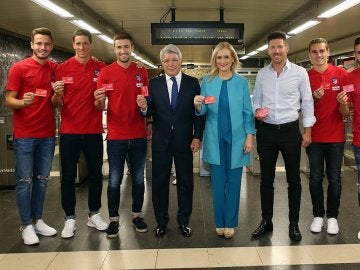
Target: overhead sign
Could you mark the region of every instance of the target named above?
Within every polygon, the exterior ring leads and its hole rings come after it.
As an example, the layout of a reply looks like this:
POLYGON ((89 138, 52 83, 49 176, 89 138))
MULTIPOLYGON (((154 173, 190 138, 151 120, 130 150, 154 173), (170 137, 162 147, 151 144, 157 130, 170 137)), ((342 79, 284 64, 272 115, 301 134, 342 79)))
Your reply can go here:
POLYGON ((222 41, 226 41, 233 45, 242 45, 244 42, 243 38, 244 28, 244 23, 231 23, 209 22, 173 22, 171 23, 151 23, 151 42, 153 45, 176 44, 183 45, 187 44, 192 45, 215 45, 222 41))

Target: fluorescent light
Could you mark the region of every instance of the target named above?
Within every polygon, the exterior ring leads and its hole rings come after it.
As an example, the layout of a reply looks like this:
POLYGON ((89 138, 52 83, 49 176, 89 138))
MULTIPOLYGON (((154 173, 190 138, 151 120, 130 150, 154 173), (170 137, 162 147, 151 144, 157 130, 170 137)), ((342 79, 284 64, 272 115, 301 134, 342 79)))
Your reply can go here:
POLYGON ((295 35, 300 33, 320 23, 320 22, 315 20, 311 20, 307 22, 296 28, 292 30, 287 33, 289 35, 295 35))
POLYGON ((360 0, 346 0, 338 5, 326 11, 318 16, 318 18, 329 18, 334 16, 356 5, 360 3, 360 0))
POLYGON ((31 1, 48 10, 63 18, 74 18, 74 16, 70 13, 64 9, 48 0, 31 0, 31 1))
POLYGON ((248 56, 252 56, 258 54, 259 52, 255 50, 256 51, 253 51, 247 54, 248 56))
POLYGON ((268 44, 266 44, 262 46, 255 50, 259 52, 262 51, 266 50, 268 48, 268 44))
POLYGON ((244 60, 250 57, 251 56, 245 55, 244 56, 240 58, 240 60, 244 60))
POLYGON ((104 41, 110 44, 113 44, 113 39, 103 34, 98 35, 96 36, 98 37, 104 41))
POLYGON ((89 33, 96 34, 100 34, 100 31, 95 28, 91 26, 85 22, 81 20, 71 20, 70 22, 79 27, 83 29, 85 29, 89 31, 91 32, 89 33))

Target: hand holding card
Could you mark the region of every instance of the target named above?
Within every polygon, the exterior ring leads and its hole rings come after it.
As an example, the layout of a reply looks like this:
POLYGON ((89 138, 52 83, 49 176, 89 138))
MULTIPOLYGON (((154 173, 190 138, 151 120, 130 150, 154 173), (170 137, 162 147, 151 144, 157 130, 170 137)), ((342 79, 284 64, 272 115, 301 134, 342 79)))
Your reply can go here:
POLYGON ((206 98, 205 96, 204 103, 207 104, 212 104, 216 102, 216 98, 213 96, 207 96, 206 98))
POLYGON ((354 90, 354 85, 352 84, 348 85, 343 86, 343 91, 345 91, 347 93, 355 91, 354 90))
POLYGON ((45 89, 36 89, 35 94, 36 96, 45 97, 47 96, 47 90, 45 89))
POLYGON ((148 97, 149 95, 148 90, 148 86, 141 86, 141 95, 145 96, 143 97, 148 97))
POLYGON ((105 91, 110 91, 114 90, 113 85, 113 83, 108 83, 106 84, 102 84, 102 89, 103 87, 105 91))
POLYGON ((71 84, 75 81, 73 81, 73 77, 64 77, 66 76, 62 77, 62 82, 63 80, 64 84, 71 84))
POLYGON ((256 110, 258 116, 262 118, 264 118, 268 116, 269 110, 267 107, 262 107, 258 109, 257 108, 257 112, 256 110))

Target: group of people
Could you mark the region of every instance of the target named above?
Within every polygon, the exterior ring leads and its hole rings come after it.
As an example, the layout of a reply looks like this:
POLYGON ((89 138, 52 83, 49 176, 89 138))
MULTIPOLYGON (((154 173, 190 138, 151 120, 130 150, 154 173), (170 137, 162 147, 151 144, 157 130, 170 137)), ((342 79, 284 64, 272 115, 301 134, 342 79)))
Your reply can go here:
MULTIPOLYGON (((313 67, 309 72, 286 59, 289 48, 284 32, 273 32, 268 37, 268 52, 272 63, 260 70, 255 84, 252 102, 247 80, 236 72, 240 62, 234 49, 228 42, 220 42, 212 52, 210 74, 202 79, 201 88, 197 79, 181 72, 182 54, 177 46, 169 44, 160 51, 160 60, 165 74, 149 80, 146 69, 137 65, 130 57, 135 47, 131 35, 125 32, 114 35, 115 61, 109 66, 91 56, 92 37, 89 31, 81 29, 74 32, 72 39, 75 56, 60 64, 53 63, 48 59, 53 47, 53 38, 50 30, 44 27, 32 30, 31 39, 32 56, 13 65, 10 70, 7 84, 6 103, 13 110, 16 187, 16 200, 22 222, 21 231, 24 244, 31 245, 39 243, 38 235, 53 236, 58 232, 42 220, 43 207, 55 148, 55 127, 54 106, 61 109, 60 131, 61 203, 66 216, 61 238, 72 238, 76 230, 76 201, 75 182, 80 152, 84 153, 88 171, 88 215, 87 226, 106 232, 108 238, 116 238, 119 232, 119 207, 125 159, 128 155, 132 181, 132 224, 137 232, 148 232, 148 227, 141 214, 144 200, 144 171, 147 147, 147 134, 146 119, 151 119, 152 131, 152 200, 156 221, 155 237, 160 237, 167 233, 169 218, 169 181, 173 161, 176 169, 178 210, 176 215, 179 232, 186 237, 191 237, 190 219, 193 201, 193 154, 199 150, 203 139, 203 159, 210 164, 216 234, 231 239, 238 224, 242 168, 250 162, 250 152, 254 144, 255 118, 259 121, 256 136, 261 169, 260 190, 262 217, 259 227, 252 233, 252 238, 258 238, 273 229, 273 212, 275 167, 279 150, 284 158, 289 196, 289 238, 299 242, 302 237, 298 226, 301 194, 300 171, 300 158, 301 146, 306 147, 310 166, 310 191, 313 204, 314 220, 309 229, 315 233, 321 231, 326 213, 328 234, 338 234, 337 218, 341 191, 340 171, 344 148, 343 117, 350 114, 349 102, 354 103, 354 150, 358 166, 360 167, 360 150, 359 112, 356 108, 360 94, 352 89, 360 89, 358 69, 348 75, 344 69, 328 64, 329 50, 326 40, 317 38, 309 43, 309 54, 313 67), (109 224, 100 215, 102 186, 103 140, 102 113, 107 109, 107 150, 109 165, 109 177, 107 196, 109 224), (324 162, 329 183, 326 212, 322 186, 324 162), (298 117, 300 110, 305 131, 301 134, 298 117)), ((360 61, 360 42, 359 37, 355 43, 356 55, 360 61)))

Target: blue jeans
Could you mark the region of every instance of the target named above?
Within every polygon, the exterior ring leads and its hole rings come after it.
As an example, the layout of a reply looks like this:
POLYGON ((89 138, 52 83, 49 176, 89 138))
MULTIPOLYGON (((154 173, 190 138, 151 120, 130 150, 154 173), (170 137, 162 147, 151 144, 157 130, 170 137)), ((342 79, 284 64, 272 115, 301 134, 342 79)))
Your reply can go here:
POLYGON ((42 217, 44 201, 54 153, 55 139, 53 137, 40 139, 30 138, 26 138, 14 139, 14 145, 16 165, 15 169, 16 179, 16 184, 15 188, 16 192, 16 199, 21 219, 22 225, 26 226, 32 223, 32 219, 41 219, 42 217))
POLYGON ((356 163, 357 167, 357 182, 358 198, 359 206, 360 204, 360 147, 353 145, 353 147, 355 158, 356 163))
POLYGON ((331 218, 337 218, 339 211, 341 191, 341 168, 344 151, 344 143, 311 143, 306 149, 307 154, 309 159, 310 171, 309 187, 313 205, 313 213, 314 217, 325 217, 324 201, 323 186, 322 184, 324 175, 324 160, 326 165, 326 175, 328 180, 327 201, 326 217, 331 218))
POLYGON ((102 170, 103 158, 103 143, 102 134, 61 134, 60 139, 61 176, 61 202, 67 219, 76 217, 75 212, 76 199, 75 190, 75 179, 77 175, 77 165, 81 151, 83 152, 86 160, 88 174, 87 179, 89 184, 88 187, 88 206, 90 214, 94 214, 98 213, 101 206, 101 198, 103 182, 102 170))
POLYGON ((145 185, 144 182, 144 171, 147 147, 147 143, 146 138, 138 138, 140 139, 120 140, 107 140, 107 150, 109 165, 109 180, 107 192, 108 200, 108 207, 110 219, 117 219, 119 216, 120 190, 124 171, 124 164, 127 153, 128 154, 131 168, 132 186, 132 213, 140 213, 142 209, 144 198, 145 185))

